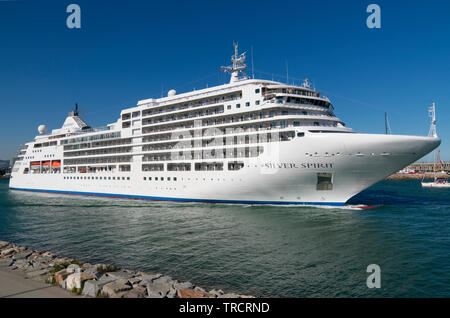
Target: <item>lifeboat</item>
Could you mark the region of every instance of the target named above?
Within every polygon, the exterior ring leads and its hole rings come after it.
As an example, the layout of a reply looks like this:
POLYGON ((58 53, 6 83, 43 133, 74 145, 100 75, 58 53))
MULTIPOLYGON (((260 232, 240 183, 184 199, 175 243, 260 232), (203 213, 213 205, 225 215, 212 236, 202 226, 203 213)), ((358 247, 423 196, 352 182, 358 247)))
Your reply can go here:
POLYGON ((50 161, 44 161, 42 164, 42 166, 50 166, 50 161))
POLYGON ((52 167, 55 168, 60 167, 61 165, 61 161, 59 160, 55 160, 57 161, 52 161, 52 167))
POLYGON ((37 162, 31 162, 30 165, 33 166, 40 166, 41 164, 41 162, 39 161, 37 162))

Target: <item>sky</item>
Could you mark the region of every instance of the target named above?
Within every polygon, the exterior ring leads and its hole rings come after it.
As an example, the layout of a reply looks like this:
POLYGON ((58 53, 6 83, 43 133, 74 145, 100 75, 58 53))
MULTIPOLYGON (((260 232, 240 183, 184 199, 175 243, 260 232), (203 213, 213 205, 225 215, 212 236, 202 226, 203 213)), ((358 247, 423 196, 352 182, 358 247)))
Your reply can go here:
POLYGON ((66 1, 16 0, 0 0, 0 159, 8 159, 15 155, 20 144, 33 139, 41 123, 52 129, 60 128, 68 112, 78 103, 81 116, 90 126, 99 127, 117 120, 122 109, 135 106, 138 100, 166 95, 171 88, 184 92, 228 82, 228 76, 220 71, 220 66, 230 64, 234 41, 238 42, 240 50, 247 52, 249 67, 252 55, 255 77, 285 81, 288 73, 289 83, 301 84, 300 79, 308 77, 316 89, 333 101, 336 115, 357 132, 368 133, 385 133, 384 115, 387 111, 392 134, 428 135, 429 126, 428 109, 435 100, 437 111, 437 131, 441 140, 441 159, 450 161, 450 1, 353 0, 337 1, 317 0, 313 1, 253 0, 202 1, 74 0, 66 1), (81 9, 81 29, 68 29, 66 7, 72 3, 78 4, 81 9), (373 2, 380 7, 381 28, 368 28, 366 22, 369 15, 365 10, 373 2))

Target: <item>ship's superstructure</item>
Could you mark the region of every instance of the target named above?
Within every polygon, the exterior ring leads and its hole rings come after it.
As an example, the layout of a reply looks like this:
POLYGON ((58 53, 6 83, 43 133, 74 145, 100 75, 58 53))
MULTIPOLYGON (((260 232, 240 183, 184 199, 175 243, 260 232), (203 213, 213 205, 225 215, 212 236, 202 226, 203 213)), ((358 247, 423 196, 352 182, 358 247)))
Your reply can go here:
POLYGON ((165 98, 140 100, 135 107, 123 110, 118 120, 104 128, 91 128, 79 117, 77 109, 69 114, 61 128, 48 133, 45 126, 38 127, 40 134, 21 148, 13 169, 10 184, 11 189, 87 195, 159 200, 263 204, 315 204, 340 205, 359 192, 422 157, 437 147, 441 142, 436 136, 428 137, 363 134, 356 133, 335 116, 333 106, 329 99, 311 88, 307 79, 300 87, 267 80, 251 79, 244 76, 245 54, 239 55, 236 46, 231 65, 222 69, 231 73, 230 83, 214 87, 178 94, 172 89, 165 98))

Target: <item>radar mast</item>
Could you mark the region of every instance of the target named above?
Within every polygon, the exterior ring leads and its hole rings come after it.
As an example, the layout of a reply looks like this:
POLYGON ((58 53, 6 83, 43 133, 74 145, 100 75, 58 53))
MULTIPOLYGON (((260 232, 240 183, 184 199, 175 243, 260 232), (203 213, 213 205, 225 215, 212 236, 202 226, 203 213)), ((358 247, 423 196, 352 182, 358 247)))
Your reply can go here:
POLYGON ((239 80, 239 74, 241 73, 243 74, 245 79, 247 78, 246 73, 243 71, 248 67, 245 63, 246 56, 246 52, 242 53, 239 56, 238 51, 238 45, 237 43, 233 43, 235 51, 235 54, 231 57, 232 65, 230 66, 222 66, 221 68, 224 72, 228 72, 231 74, 230 83, 231 83, 235 82, 239 80))

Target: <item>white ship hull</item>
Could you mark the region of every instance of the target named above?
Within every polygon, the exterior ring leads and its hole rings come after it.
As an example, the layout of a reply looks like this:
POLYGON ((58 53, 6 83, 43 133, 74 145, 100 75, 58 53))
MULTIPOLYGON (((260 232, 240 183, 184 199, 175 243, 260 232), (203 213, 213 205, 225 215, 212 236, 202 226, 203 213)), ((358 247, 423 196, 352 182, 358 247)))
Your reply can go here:
MULTIPOLYGON (((331 134, 309 134, 291 141, 277 144, 274 148, 257 158, 245 158, 245 167, 237 171, 154 171, 150 172, 102 174, 106 177, 114 176, 117 180, 90 180, 90 173, 79 173, 71 174, 72 179, 67 179, 65 174, 15 174, 10 181, 10 188, 16 190, 39 191, 68 194, 89 195, 138 199, 198 202, 223 203, 320 205, 343 205, 356 194, 427 154, 440 144, 440 139, 428 137, 361 134, 331 134), (332 190, 317 190, 317 173, 333 173, 332 190)), ((131 171, 141 170, 137 167, 131 171)), ((140 165, 141 161, 133 164, 140 165)))

